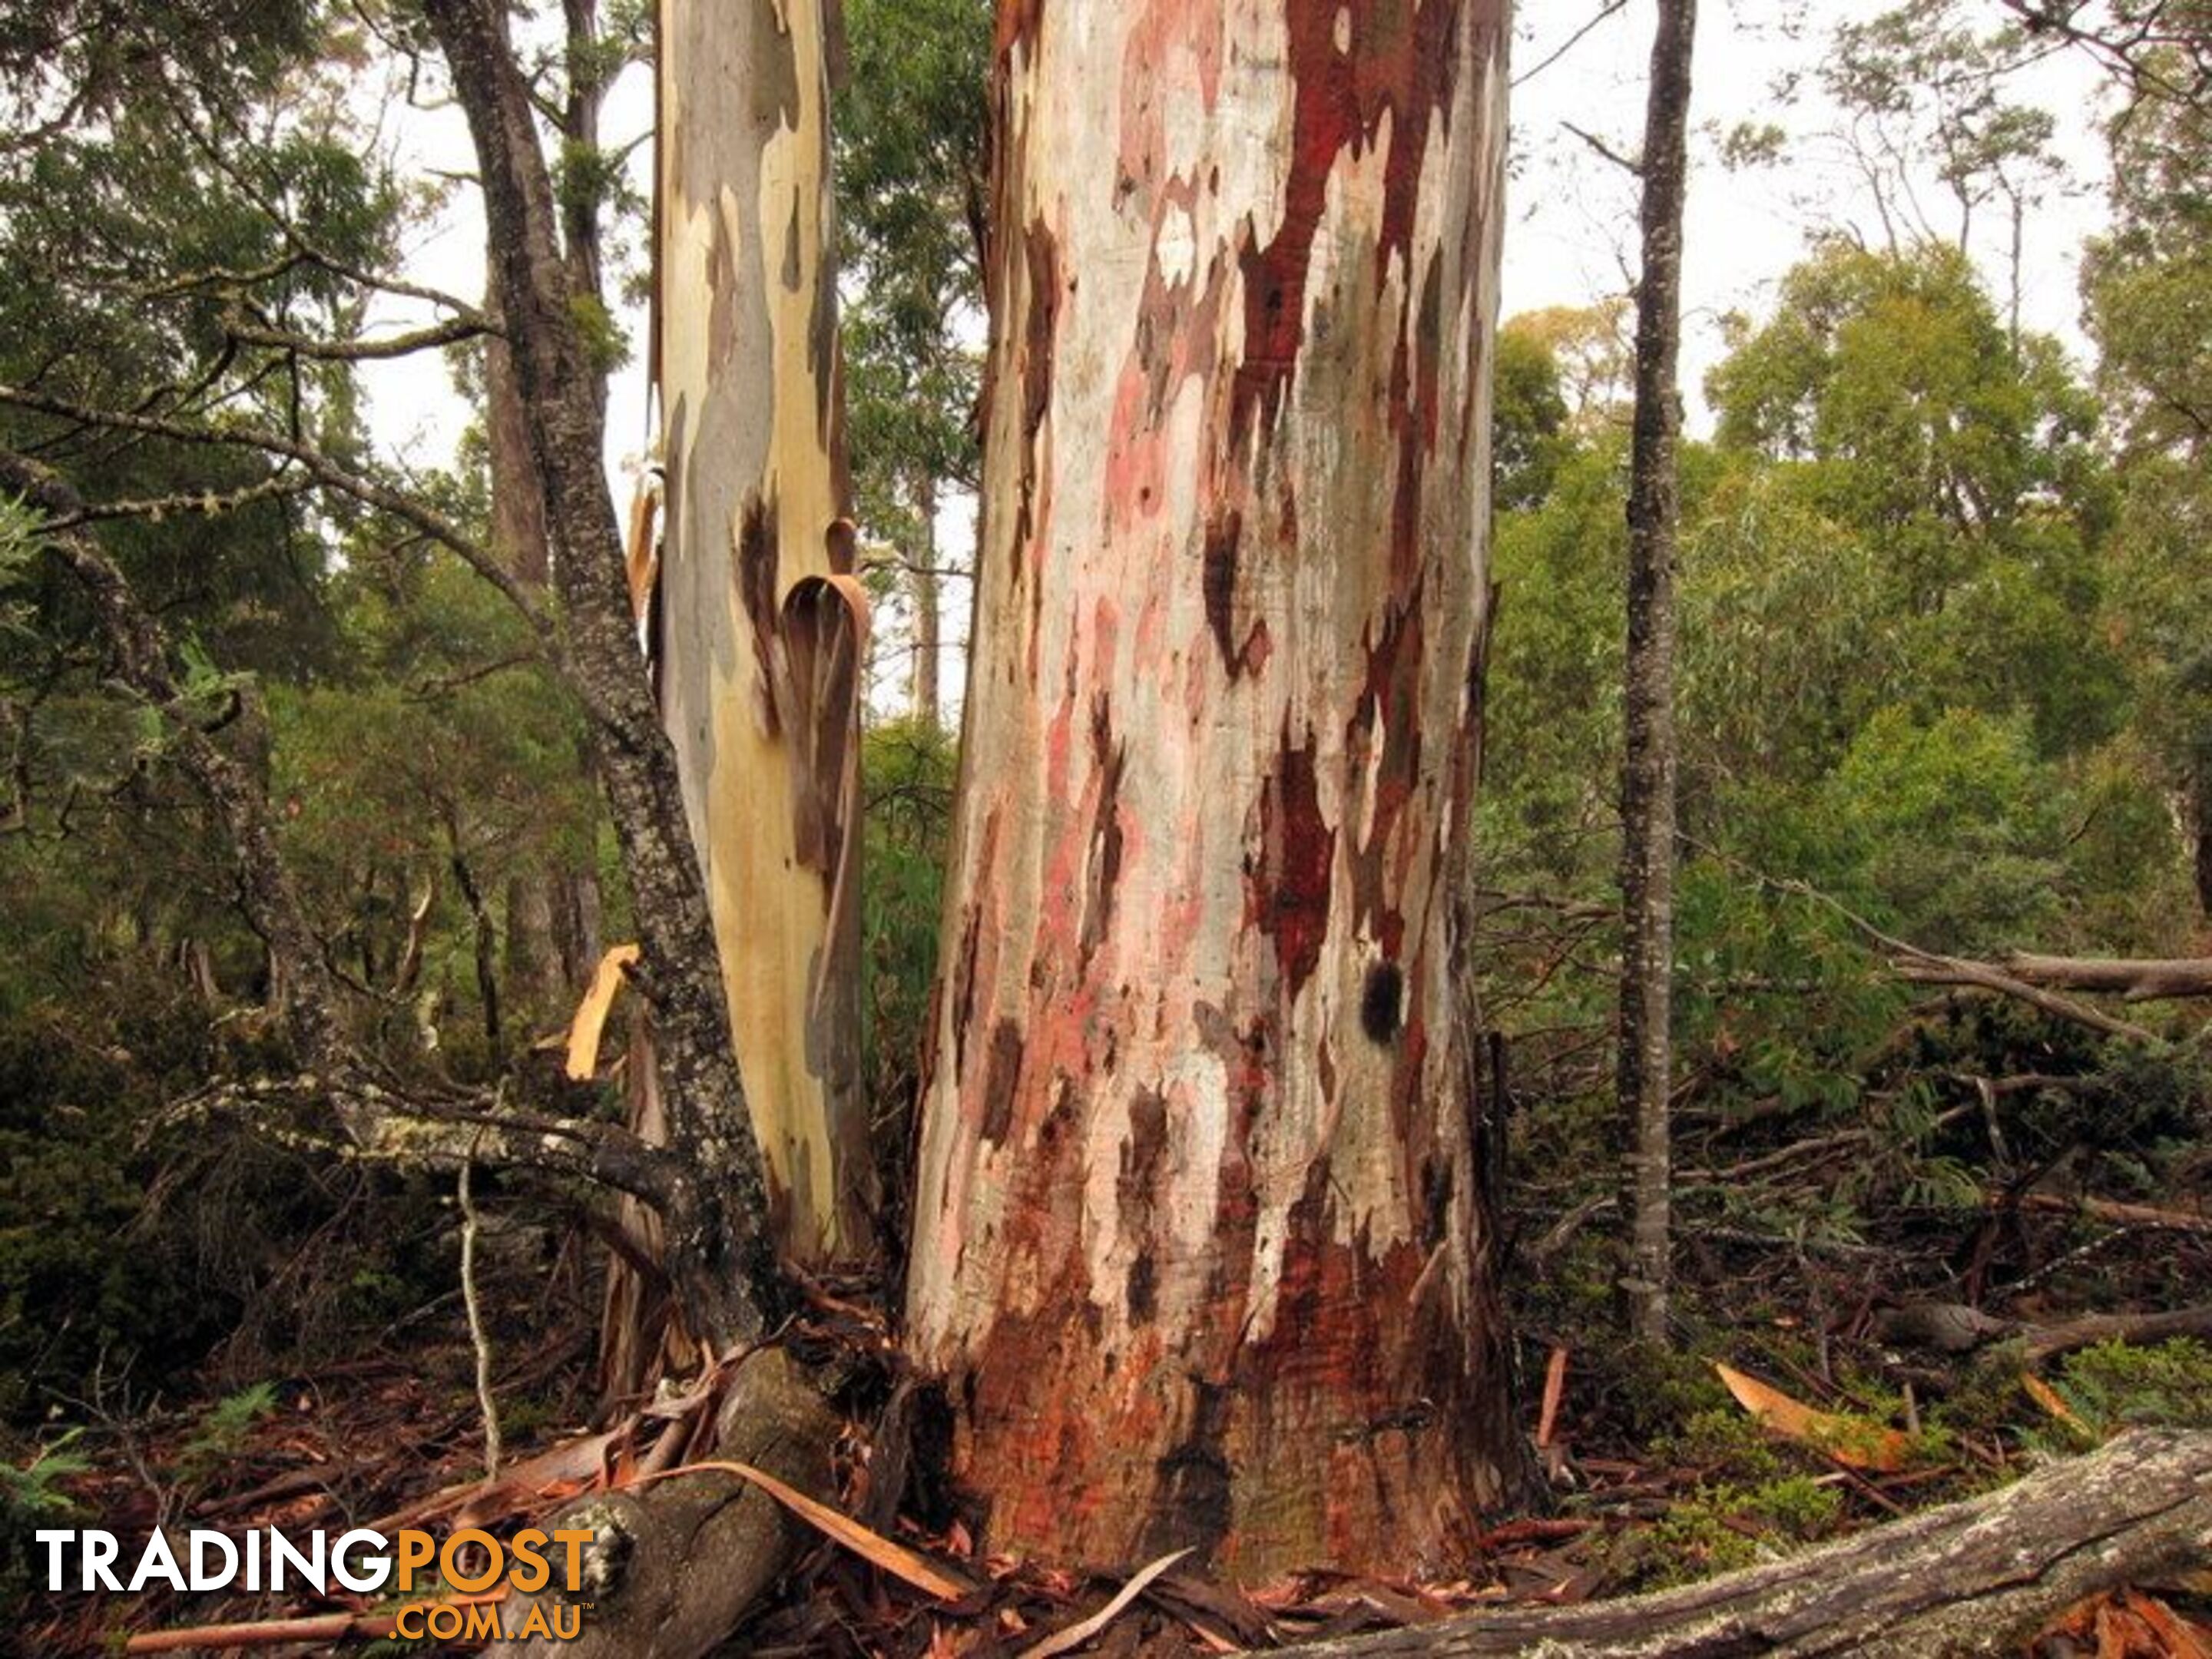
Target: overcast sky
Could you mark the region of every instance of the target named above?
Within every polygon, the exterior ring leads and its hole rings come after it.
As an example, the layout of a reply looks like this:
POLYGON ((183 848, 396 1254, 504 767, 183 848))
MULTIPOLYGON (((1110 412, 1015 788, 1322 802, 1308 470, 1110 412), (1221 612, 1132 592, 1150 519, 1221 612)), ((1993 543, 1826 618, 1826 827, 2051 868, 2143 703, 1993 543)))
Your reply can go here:
MULTIPOLYGON (((1872 195, 1838 134, 1842 120, 1817 92, 1817 70, 1836 26, 1877 9, 1861 0, 1706 0, 1700 20, 1692 99, 1696 127, 1686 232, 1684 385, 1693 431, 1705 426, 1700 383, 1721 353, 1720 319, 1730 311, 1764 315, 1780 279, 1820 228, 1853 230, 1872 243, 1881 236, 1872 195), (1731 173, 1717 159, 1721 137, 1742 122, 1778 124, 1790 137, 1777 167, 1731 173), (1794 78, 1796 97, 1778 95, 1794 78)), ((1513 100, 1515 175, 1505 244, 1502 312, 1506 315, 1550 306, 1582 306, 1626 292, 1635 258, 1636 209, 1630 178, 1568 129, 1571 123, 1622 154, 1638 148, 1654 3, 1638 0, 1566 46, 1603 8, 1603 0, 1553 0, 1521 7, 1513 100)), ((2098 127, 2103 92, 2094 68, 2078 54, 2059 52, 2015 82, 2013 94, 2052 112, 2070 180, 2050 191, 2027 223, 2021 309, 2027 325, 2057 334, 2082 352, 2077 289, 2080 244, 2102 223, 2104 155, 2098 127)), ((371 416, 380 434, 397 453, 428 465, 449 459, 468 414, 440 375, 424 364, 368 365, 371 416)), ((470 191, 454 191, 448 211, 416 236, 413 274, 462 295, 482 292, 482 227, 470 191)), ((643 318, 625 319, 638 350, 611 390, 609 464, 620 474, 634 467, 648 446, 643 318)), ((386 123, 403 167, 459 171, 468 166, 465 134, 449 108, 386 123)), ((609 108, 605 131, 616 143, 650 125, 649 87, 643 71, 631 71, 609 108)), ((2005 291, 2008 228, 1990 211, 1973 246, 1996 294, 2005 291)), ((969 507, 950 501, 942 533, 948 552, 968 544, 969 507)), ((650 147, 641 147, 633 161, 641 190, 650 178, 650 147)), ((1942 221, 1940 191, 1923 191, 1929 219, 1942 221)), ((964 596, 953 593, 947 615, 964 617, 964 596)), ((945 681, 957 684, 958 659, 950 653, 945 681)))
MULTIPOLYGON (((1701 10, 1693 81, 1693 155, 1685 232, 1686 383, 1694 426, 1702 413, 1698 383, 1720 354, 1718 320, 1730 309, 1763 316, 1779 278, 1804 252, 1808 234, 1819 228, 1849 229, 1877 244, 1882 233, 1870 192, 1840 137, 1840 115, 1818 94, 1815 75, 1836 27, 1879 9, 1862 0, 1711 0, 1701 10), (1731 173, 1718 161, 1719 137, 1743 122, 1778 124, 1790 137, 1777 167, 1731 173), (1775 90, 1796 76, 1797 100, 1784 103, 1775 90)), ((1568 130, 1569 123, 1632 155, 1639 145, 1654 5, 1636 0, 1548 67, 1536 68, 1600 9, 1600 0, 1524 8, 1513 106, 1517 173, 1505 246, 1503 305, 1505 314, 1625 293, 1635 260, 1635 201, 1627 176, 1568 130)), ((2073 175, 2070 186, 2053 188, 2027 224, 2021 310, 2027 325, 2059 335, 2080 350, 2079 246, 2103 222, 2104 150, 2096 120, 2103 88, 2083 55, 2060 51, 2017 80, 2013 93, 2058 118, 2057 146, 2073 175)), ((2009 228, 1993 210, 1982 214, 1973 250, 1999 295, 2006 289, 2009 228)), ((1954 228, 1923 179, 1921 202, 1948 234, 1954 228)), ((1983 9, 1994 22, 2002 9, 1992 0, 1983 9)))

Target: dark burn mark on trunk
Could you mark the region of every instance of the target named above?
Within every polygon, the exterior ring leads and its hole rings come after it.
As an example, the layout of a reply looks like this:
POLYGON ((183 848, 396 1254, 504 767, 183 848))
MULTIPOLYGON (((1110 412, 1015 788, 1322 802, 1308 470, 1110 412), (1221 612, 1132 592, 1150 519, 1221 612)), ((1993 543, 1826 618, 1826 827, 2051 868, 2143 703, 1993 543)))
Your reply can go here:
POLYGON ((1025 263, 1028 304, 1024 307, 1025 326, 1022 355, 1022 407, 1020 465, 1014 543, 1018 556, 1010 561, 1009 580, 1019 582, 1026 568, 1026 550, 1036 531, 1036 495, 1041 484, 1041 460, 1036 445, 1048 413, 1053 385, 1055 328, 1061 298, 1057 240, 1048 226, 1040 220, 1030 220, 1021 239, 1022 256, 1025 263))
POLYGON ((781 284, 787 292, 799 292, 802 280, 800 250, 802 228, 800 192, 794 187, 792 197, 791 210, 786 230, 786 236, 781 274, 781 284))
POLYGON ((1248 872, 1248 919, 1273 941, 1288 1000, 1295 1000, 1317 965, 1328 932, 1336 833, 1326 824, 1319 805, 1314 744, 1310 732, 1303 747, 1291 747, 1286 731, 1274 769, 1262 786, 1259 804, 1259 844, 1255 866, 1248 872))
POLYGON ((1225 1448, 1230 1430, 1231 1402, 1227 1387, 1193 1377, 1194 1399, 1189 1434, 1158 1460, 1158 1482, 1141 1554, 1151 1557, 1186 1547, 1194 1548, 1203 1562, 1229 1534, 1233 1520, 1233 1468, 1225 1448))
POLYGON ((1279 228, 1266 248, 1246 247, 1242 257, 1246 308, 1244 358, 1235 375, 1231 412, 1231 443, 1240 447, 1256 423, 1273 421, 1304 343, 1304 317, 1312 254, 1332 173, 1343 150, 1376 142, 1386 112, 1390 117, 1382 221, 1375 261, 1379 274, 1394 253, 1409 254, 1418 206, 1420 167, 1431 121, 1449 103, 1455 55, 1450 45, 1462 23, 1460 0, 1382 0, 1346 7, 1338 0, 1286 0, 1288 70, 1295 86, 1291 162, 1279 228), (1352 20, 1350 50, 1340 53, 1334 38, 1340 11, 1352 20))
POLYGON ((1403 972, 1395 962, 1381 962, 1371 968, 1366 976, 1360 1004, 1360 1024, 1370 1040, 1381 1046, 1389 1043, 1396 1036, 1401 1027, 1404 986, 1403 972))
POLYGON ((1270 653, 1271 639, 1265 617, 1256 616, 1240 645, 1234 638, 1244 516, 1240 509, 1232 508, 1210 518, 1202 542, 1201 584, 1206 617, 1228 677, 1233 681, 1244 675, 1258 672, 1270 653))
POLYGON ((1100 781, 1092 823, 1088 878, 1080 952, 1085 968, 1110 928, 1124 847, 1124 836, 1120 820, 1120 793, 1127 767, 1127 744, 1114 740, 1109 701, 1103 692, 1093 696, 1091 735, 1094 763, 1100 781))
POLYGON ((949 981, 954 1000, 951 1021, 954 1045, 955 1076, 964 1075, 966 1037, 972 1026, 981 909, 981 904, 970 904, 962 932, 961 941, 949 981))
POLYGON ((1121 1147, 1116 1191, 1120 1224, 1124 1234, 1140 1240, 1139 1254, 1130 1267, 1127 1282, 1128 1312, 1133 1323, 1148 1323, 1156 1313, 1157 1267, 1152 1253, 1159 1182, 1166 1158, 1168 1134, 1166 1099, 1158 1090, 1141 1090, 1130 1104, 1129 1136, 1121 1147))
POLYGON ((1000 1018, 993 1028, 988 1059, 983 1101, 982 1135, 988 1142, 1004 1145, 1012 1132, 1016 1092, 1024 1054, 1021 1027, 1011 1018, 1000 1018))
POLYGON ((1434 1251, 1448 1236, 1454 1185, 1452 1167, 1449 1161, 1432 1156, 1424 1156, 1419 1170, 1421 1241, 1424 1251, 1434 1251))
POLYGON ((1421 605, 1425 578, 1419 577, 1402 605, 1393 605, 1384 616, 1380 635, 1366 643, 1364 683, 1346 734, 1350 775, 1371 780, 1372 800, 1364 811, 1348 811, 1347 817, 1369 819, 1372 830, 1349 859, 1356 922, 1390 960, 1402 954, 1407 922, 1390 901, 1396 884, 1386 866, 1399 822, 1419 786, 1422 750, 1419 721, 1425 644, 1421 605))
POLYGON ((1243 524, 1242 511, 1231 509, 1212 519, 1206 527, 1203 543, 1202 580, 1206 614, 1226 672, 1235 678, 1239 653, 1231 638, 1238 561, 1243 524))
POLYGON ((1389 406, 1391 424, 1396 436, 1397 473, 1392 499, 1389 574, 1394 590, 1402 591, 1420 568, 1423 488, 1439 421, 1442 281, 1440 256, 1432 256, 1424 273, 1413 342, 1401 333, 1395 354, 1389 406))
POLYGON ((781 715, 772 688, 779 611, 777 590, 779 572, 777 509, 774 500, 750 494, 742 507, 737 544, 737 581, 741 600, 754 635, 755 659, 765 693, 760 699, 770 737, 781 733, 781 715))

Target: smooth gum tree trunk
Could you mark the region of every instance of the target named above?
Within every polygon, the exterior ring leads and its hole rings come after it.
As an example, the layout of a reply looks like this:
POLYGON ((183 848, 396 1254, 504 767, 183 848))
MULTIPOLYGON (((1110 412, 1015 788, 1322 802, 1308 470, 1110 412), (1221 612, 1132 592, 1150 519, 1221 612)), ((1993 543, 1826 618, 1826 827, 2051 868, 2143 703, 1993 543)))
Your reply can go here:
POLYGON ((857 695, 866 610, 853 580, 830 230, 825 9, 820 0, 661 0, 655 365, 665 436, 666 514, 654 649, 663 709, 678 754, 693 842, 702 852, 743 1084, 769 1173, 777 1240, 793 1259, 811 1264, 867 1249, 873 1182, 859 1067, 857 695))
POLYGON ((986 501, 957 835, 928 1084, 908 1315, 913 1352, 946 1386, 957 1477, 987 1504, 986 1544, 1055 1559, 1126 1559, 1190 1543, 1248 1580, 1298 1565, 1442 1566, 1476 1511, 1518 1491, 1522 1475, 1484 1191, 1474 1047, 1446 969, 1480 738, 1490 394, 1505 121, 1504 0, 1134 0, 1127 5, 1007 0, 1000 11, 986 501))

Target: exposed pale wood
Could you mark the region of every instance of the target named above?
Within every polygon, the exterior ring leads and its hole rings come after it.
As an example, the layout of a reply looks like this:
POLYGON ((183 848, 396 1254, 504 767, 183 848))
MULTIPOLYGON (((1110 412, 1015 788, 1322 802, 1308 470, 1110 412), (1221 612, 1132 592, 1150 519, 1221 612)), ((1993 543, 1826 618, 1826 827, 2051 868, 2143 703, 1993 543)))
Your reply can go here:
POLYGON ((2135 1431, 2089 1457, 2042 1469, 2008 1490, 1909 1518, 1789 1559, 1660 1595, 1569 1608, 1486 1613, 1410 1630, 1291 1648, 1285 1659, 1478 1659, 1480 1656, 1517 1655, 1528 1659, 1723 1659, 1857 1654, 1925 1659, 2014 1653, 2049 1620, 2096 1592, 2203 1567, 2212 1553, 2212 1433, 2135 1431))
MULTIPOLYGON (((2212 1235, 2212 1214, 2122 1202, 2086 1195, 2076 1196, 2056 1193, 2031 1193, 2018 1199, 2021 1206, 2048 1212, 2077 1213, 2118 1225, 2212 1235)), ((2007 1200, 1993 1197, 1992 1204, 2007 1200)))
MULTIPOLYGON (((859 1067, 858 825, 844 766, 858 744, 858 684, 800 672, 787 635, 808 585, 851 572, 829 174, 827 38, 823 0, 660 0, 655 375, 661 404, 665 501, 653 647, 666 726, 677 749, 687 817, 704 866, 737 1053, 755 1130, 766 1156, 781 1249, 806 1266, 866 1249, 874 1194, 859 1067)), ((857 620, 833 610, 824 625, 854 631, 830 652, 857 651, 857 620)))

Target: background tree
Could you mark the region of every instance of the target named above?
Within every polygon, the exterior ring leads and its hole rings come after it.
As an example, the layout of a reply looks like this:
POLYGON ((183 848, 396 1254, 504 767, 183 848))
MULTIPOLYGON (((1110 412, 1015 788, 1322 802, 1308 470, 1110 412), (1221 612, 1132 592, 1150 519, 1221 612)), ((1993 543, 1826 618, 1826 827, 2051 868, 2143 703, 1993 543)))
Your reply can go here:
POLYGON ((1619 1103, 1630 1147, 1626 1172, 1631 1219, 1626 1286, 1632 1329, 1644 1341, 1666 1342, 1671 1223, 1670 1117, 1673 1087, 1672 1010, 1676 752, 1674 717, 1675 562, 1680 517, 1679 446, 1682 412, 1677 376, 1680 336, 1680 270, 1695 0, 1662 0, 1651 60, 1645 138, 1640 159, 1642 261, 1638 289, 1634 408, 1630 459, 1625 756, 1621 787, 1623 943, 1619 1043, 1619 1103))
POLYGON ((2172 782, 2193 842, 2194 885, 2200 914, 2212 919, 2212 642, 2201 548, 2212 500, 2212 312, 2205 301, 2212 265, 2212 97, 2203 94, 2203 56, 2212 46, 2212 18, 2179 11, 2172 38, 2137 49, 2135 96, 2111 125, 2117 219, 2112 233, 2092 247, 2083 278, 2088 323, 2101 350, 2100 384, 2114 421, 2123 468, 2114 590, 2127 653, 2142 677, 2145 726, 2172 782))
POLYGON ((849 0, 843 11, 850 65, 841 92, 838 161, 856 494, 863 530, 890 549, 884 574, 910 610, 911 699, 915 714, 927 724, 941 722, 944 663, 954 645, 945 631, 945 582, 959 573, 955 552, 939 546, 939 520, 951 492, 971 493, 980 483, 977 415, 987 194, 986 92, 993 29, 988 0, 849 0))

